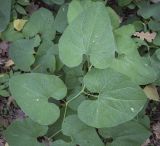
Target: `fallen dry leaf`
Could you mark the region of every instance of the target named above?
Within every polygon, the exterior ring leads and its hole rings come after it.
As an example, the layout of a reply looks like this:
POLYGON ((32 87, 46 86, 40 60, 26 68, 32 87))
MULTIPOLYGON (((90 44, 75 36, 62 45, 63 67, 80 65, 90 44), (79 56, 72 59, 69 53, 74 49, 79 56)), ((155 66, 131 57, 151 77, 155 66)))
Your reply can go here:
POLYGON ((9 68, 10 66, 14 65, 14 64, 13 60, 9 59, 5 64, 5 68, 9 68))
POLYGON ((27 21, 28 20, 19 19, 17 19, 13 21, 13 25, 14 27, 17 31, 21 31, 22 30, 24 26, 27 21))
POLYGON ((148 85, 143 89, 147 97, 152 100, 159 101, 159 95, 157 89, 154 85, 148 85))
POLYGON ((160 139, 160 122, 159 122, 153 125, 153 131, 156 136, 157 139, 160 139))
POLYGON ((147 40, 145 41, 151 42, 155 39, 156 35, 156 32, 151 32, 153 33, 147 32, 136 32, 135 31, 134 36, 138 37, 142 40, 147 40))

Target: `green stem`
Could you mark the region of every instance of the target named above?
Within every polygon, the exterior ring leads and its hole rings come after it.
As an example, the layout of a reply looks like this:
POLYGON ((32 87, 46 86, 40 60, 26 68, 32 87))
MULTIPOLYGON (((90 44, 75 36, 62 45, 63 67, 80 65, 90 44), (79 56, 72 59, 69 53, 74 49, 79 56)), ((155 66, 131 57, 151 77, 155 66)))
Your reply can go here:
MULTIPOLYGON (((83 86, 82 90, 72 98, 65 103, 66 106, 65 107, 63 118, 62 124, 63 124, 67 113, 68 104, 74 100, 78 97, 84 92, 85 86, 83 86)), ((49 137, 49 141, 50 140, 56 135, 59 134, 62 130, 61 128, 60 130, 55 133, 49 137)))
MULTIPOLYGON (((68 104, 74 100, 78 97, 83 93, 84 93, 85 87, 85 85, 83 85, 83 86, 80 92, 79 92, 73 97, 64 104, 66 105, 65 108, 62 122, 63 125, 67 112, 68 104)), ((61 129, 49 137, 49 140, 53 138, 53 137, 58 134, 63 130, 61 129)), ((92 66, 92 65, 88 68, 88 72, 91 70, 92 66)))
POLYGON ((48 140, 52 140, 51 139, 62 131, 62 129, 61 129, 55 133, 48 138, 48 140))

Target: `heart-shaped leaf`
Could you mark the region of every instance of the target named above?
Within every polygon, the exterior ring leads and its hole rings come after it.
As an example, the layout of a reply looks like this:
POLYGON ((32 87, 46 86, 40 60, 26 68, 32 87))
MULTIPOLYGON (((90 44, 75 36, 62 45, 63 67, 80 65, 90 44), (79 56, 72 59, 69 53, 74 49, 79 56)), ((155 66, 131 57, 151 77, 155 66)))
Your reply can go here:
POLYGON ((157 75, 148 62, 148 60, 140 56, 137 49, 138 47, 137 45, 131 37, 135 31, 133 25, 128 25, 124 26, 115 30, 115 36, 118 48, 117 50, 118 52, 118 56, 116 59, 115 58, 111 67, 117 71, 129 77, 134 82, 141 85, 147 84, 152 82, 156 79, 157 75))
POLYGON ((30 71, 30 66, 34 63, 35 59, 33 55, 34 54, 34 50, 35 44, 33 38, 32 40, 24 39, 20 39, 22 40, 18 40, 12 43, 9 50, 9 55, 14 62, 18 68, 24 71, 30 71))
POLYGON ((53 123, 58 119, 60 112, 58 106, 52 103, 49 103, 48 100, 49 97, 53 97, 54 99, 59 100, 63 99, 65 96, 67 91, 66 87, 62 81, 56 76, 52 75, 48 75, 36 73, 32 73, 28 74, 25 74, 14 76, 10 79, 9 84, 10 90, 12 95, 18 104, 27 115, 33 120, 43 125, 48 125, 53 123))
POLYGON ((90 61, 92 65, 93 65, 97 68, 105 68, 109 66, 113 60, 115 54, 116 46, 112 30, 112 27, 110 17, 108 12, 106 8, 103 3, 99 2, 95 2, 74 19, 72 23, 67 27, 62 36, 59 43, 59 50, 60 58, 64 64, 65 64, 70 67, 78 66, 82 61, 83 57, 84 54, 90 57, 90 61))
POLYGON ((48 129, 48 127, 47 126, 43 126, 36 123, 31 120, 31 119, 28 118, 23 121, 16 121, 11 124, 4 133, 6 139, 9 145, 10 146, 40 146, 44 146, 44 145, 38 142, 37 138, 46 134, 48 129))
POLYGON ((101 70, 96 69, 92 69, 84 78, 84 83, 89 91, 98 94, 98 95, 94 97, 98 98, 94 100, 89 100, 83 101, 80 105, 78 109, 78 115, 80 119, 88 125, 98 128, 107 127, 113 127, 130 120, 134 118, 143 107, 145 104, 147 99, 144 94, 140 87, 135 84, 128 79, 129 78, 111 69, 101 70))
MULTIPOLYGON (((151 132, 149 130, 149 122, 147 126, 142 123, 141 123, 137 121, 130 121, 128 122, 115 127, 111 128, 100 129, 99 131, 101 135, 105 138, 111 137, 113 140, 113 142, 109 144, 106 145, 109 146, 140 146, 151 134, 151 132)), ((148 120, 146 117, 145 120, 148 120)))
POLYGON ((40 8, 40 9, 33 13, 28 21, 24 27, 23 32, 23 34, 27 37, 32 37, 39 33, 40 33, 43 40, 53 40, 55 35, 55 34, 54 17, 51 12, 51 11, 48 10, 44 8, 40 8))
MULTIPOLYGON (((71 136, 72 142, 70 142, 70 146, 80 145, 81 146, 104 146, 104 145, 101 141, 97 134, 95 129, 86 125, 82 122, 80 121, 76 115, 71 115, 67 117, 66 116, 66 120, 65 118, 63 125, 62 123, 62 130, 63 134, 68 135, 66 136, 71 136)), ((64 146, 68 146, 68 143, 62 142, 64 141, 59 141, 55 143, 54 142, 52 146, 58 146, 55 144, 63 144, 64 146)))
POLYGON ((73 0, 70 4, 69 2, 69 6, 67 15, 69 24, 80 14, 85 10, 90 7, 90 6, 94 3, 90 0, 85 1, 87 0, 80 1, 82 0, 73 0))

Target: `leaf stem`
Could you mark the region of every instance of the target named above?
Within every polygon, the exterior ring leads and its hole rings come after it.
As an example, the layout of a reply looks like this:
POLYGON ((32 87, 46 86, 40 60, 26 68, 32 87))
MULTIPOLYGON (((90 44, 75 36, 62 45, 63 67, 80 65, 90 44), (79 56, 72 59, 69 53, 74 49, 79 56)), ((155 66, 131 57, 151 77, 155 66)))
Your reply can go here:
POLYGON ((52 140, 51 139, 62 131, 62 129, 59 130, 48 138, 48 140, 52 140))
MULTIPOLYGON (((82 88, 80 91, 81 92, 79 92, 73 97, 65 103, 65 108, 63 118, 62 123, 63 125, 67 112, 68 104, 74 100, 78 97, 83 93, 86 91, 84 91, 86 87, 84 84, 82 88)), ((61 129, 49 137, 49 141, 50 140, 56 135, 58 134, 62 131, 62 127, 61 129)), ((88 66, 88 72, 91 70, 92 66, 92 64, 89 68, 88 66)))

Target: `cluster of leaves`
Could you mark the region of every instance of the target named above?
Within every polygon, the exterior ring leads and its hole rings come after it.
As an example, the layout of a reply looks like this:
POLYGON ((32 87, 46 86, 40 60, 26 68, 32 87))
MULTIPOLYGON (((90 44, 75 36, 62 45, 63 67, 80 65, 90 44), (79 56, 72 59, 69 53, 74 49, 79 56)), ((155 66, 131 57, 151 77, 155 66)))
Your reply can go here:
POLYGON ((11 94, 20 108, 24 111, 27 116, 25 120, 18 120, 11 124, 4 133, 9 146, 40 146, 44 145, 37 140, 37 137, 44 136, 48 138, 50 146, 139 146, 150 136, 149 123, 149 119, 145 115, 145 107, 148 101, 147 96, 152 97, 156 88, 147 87, 143 92, 142 88, 151 83, 154 87, 160 85, 160 52, 159 48, 160 44, 160 13, 159 15, 160 4, 147 1, 117 0, 112 8, 102 0, 69 0, 65 2, 64 0, 42 0, 49 9, 42 7, 30 14, 26 10, 30 3, 28 0, 0 0, 0 24, 1 40, 6 41, 10 43, 9 52, 9 56, 14 63, 12 71, 9 75, 1 75, 0 95, 5 96, 11 94), (123 15, 125 10, 126 11, 136 11, 125 20, 123 15), (155 32, 155 37, 151 36, 151 32, 155 32), (9 86, 9 93, 5 90, 9 86), (143 32, 138 34, 134 32, 143 32))

